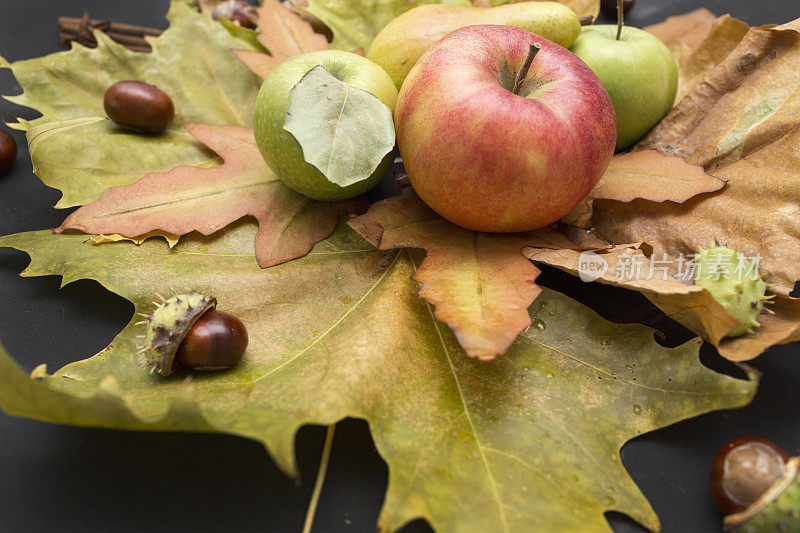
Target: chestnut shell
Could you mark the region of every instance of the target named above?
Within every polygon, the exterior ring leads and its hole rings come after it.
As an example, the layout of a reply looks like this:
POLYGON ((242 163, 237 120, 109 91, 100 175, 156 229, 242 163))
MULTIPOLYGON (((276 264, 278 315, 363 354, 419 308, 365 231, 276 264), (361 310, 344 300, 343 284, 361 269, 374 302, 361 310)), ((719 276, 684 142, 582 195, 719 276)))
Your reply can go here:
POLYGON ((782 466, 791 458, 785 451, 770 441, 756 437, 740 437, 727 442, 717 453, 713 462, 711 474, 712 495, 717 506, 723 515, 729 515, 743 511, 769 488, 782 474, 782 466))

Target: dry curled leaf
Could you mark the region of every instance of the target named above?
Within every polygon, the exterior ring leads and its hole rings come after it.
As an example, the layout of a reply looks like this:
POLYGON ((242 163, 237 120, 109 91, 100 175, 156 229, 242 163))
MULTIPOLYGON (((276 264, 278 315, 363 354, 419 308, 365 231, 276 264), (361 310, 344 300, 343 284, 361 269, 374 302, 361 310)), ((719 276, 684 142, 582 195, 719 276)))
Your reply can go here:
MULTIPOLYGON (((800 299, 778 296, 768 307, 771 312, 763 312, 758 318, 761 327, 755 329, 755 333, 728 339, 724 336, 738 324, 706 288, 675 279, 677 259, 664 256, 655 256, 648 245, 641 243, 595 250, 593 254, 583 255, 580 251, 568 249, 555 250, 530 247, 523 250, 525 256, 536 262, 549 265, 576 276, 586 276, 586 281, 594 281, 639 292, 669 317, 705 339, 717 348, 721 356, 734 361, 752 360, 771 346, 800 340, 800 299), (593 271, 595 276, 587 277, 593 271)), ((687 263, 678 268, 683 271, 687 263)))
POLYGON ((635 152, 619 154, 614 157, 604 175, 591 193, 592 198, 614 200, 622 202, 629 202, 637 198, 657 202, 671 201, 681 203, 696 195, 718 190, 724 186, 724 181, 705 173, 702 167, 691 165, 679 157, 665 157, 655 150, 644 150, 635 152))
POLYGON ((146 239, 153 237, 161 237, 166 240, 170 248, 174 247, 178 243, 180 236, 161 231, 156 230, 133 238, 127 237, 117 234, 99 234, 87 240, 93 244, 101 244, 125 241, 130 241, 138 245, 142 244, 146 239))
POLYGON ((542 290, 534 284, 539 272, 521 253, 523 247, 560 248, 574 246, 567 238, 548 227, 525 234, 508 235, 483 233, 466 230, 446 221, 423 203, 412 189, 406 187, 401 195, 374 204, 366 214, 350 220, 348 224, 370 243, 382 250, 407 247, 423 249, 428 253, 413 278, 422 284, 419 295, 435 305, 435 317, 450 326, 468 355, 489 361, 505 352, 520 332, 530 325, 531 321, 526 310, 542 290))
POLYGON ((647 26, 643 28, 657 37, 671 49, 676 43, 680 42, 691 48, 698 46, 709 33, 716 18, 712 12, 705 8, 700 8, 684 14, 670 17, 659 23, 647 26))
POLYGON ((270 54, 265 54, 249 50, 233 50, 237 57, 255 74, 263 79, 278 64, 290 57, 312 51, 329 49, 328 42, 324 35, 315 32, 310 23, 291 10, 286 7, 279 0, 264 0, 261 6, 256 9, 258 27, 262 29, 257 39, 270 54))
POLYGON ((736 48, 751 27, 745 23, 726 15, 715 20, 707 36, 694 48, 690 47, 681 41, 670 47, 677 64, 679 73, 679 82, 675 102, 678 102, 693 89, 706 73, 715 67, 721 62, 736 48))
POLYGON ((671 256, 686 255, 715 239, 750 256, 760 255, 762 271, 776 293, 788 296, 800 274, 800 206, 796 200, 800 195, 800 80, 797 67, 800 62, 800 34, 789 26, 781 28, 753 28, 731 54, 708 74, 636 148, 658 149, 662 154, 682 156, 690 163, 704 166, 707 172, 729 183, 723 190, 693 198, 682 204, 665 203, 657 204, 636 200, 627 204, 599 200, 595 202, 594 224, 603 238, 616 243, 647 241, 671 256))
POLYGON ((702 167, 691 165, 679 157, 667 157, 654 150, 641 150, 643 151, 624 153, 615 155, 602 178, 589 195, 580 202, 561 222, 588 229, 591 225, 592 207, 595 199, 615 200, 621 202, 630 202, 637 198, 655 202, 663 202, 667 201, 681 203, 699 194, 717 191, 725 185, 724 181, 705 173, 702 167))
POLYGON ((725 310, 707 289, 682 282, 674 278, 664 263, 652 257, 652 250, 644 243, 621 245, 608 249, 597 251, 587 257, 578 251, 566 249, 554 250, 527 248, 523 251, 526 257, 536 262, 553 266, 576 276, 589 274, 588 266, 591 261, 602 267, 596 273, 598 282, 637 291, 641 293, 658 307, 668 316, 716 345, 727 332, 739 325, 725 310))
POLYGON ((188 130, 198 140, 221 156, 225 164, 215 168, 178 167, 166 173, 150 173, 131 185, 110 188, 99 199, 73 212, 56 231, 77 230, 92 234, 118 234, 128 238, 137 238, 158 230, 179 236, 195 231, 208 235, 247 215, 255 217, 260 225, 255 240, 256 257, 260 266, 269 267, 304 255, 318 242, 332 233, 341 215, 363 211, 366 206, 363 197, 341 202, 319 202, 311 200, 287 188, 269 168, 260 155, 251 129, 237 126, 188 125, 188 130))

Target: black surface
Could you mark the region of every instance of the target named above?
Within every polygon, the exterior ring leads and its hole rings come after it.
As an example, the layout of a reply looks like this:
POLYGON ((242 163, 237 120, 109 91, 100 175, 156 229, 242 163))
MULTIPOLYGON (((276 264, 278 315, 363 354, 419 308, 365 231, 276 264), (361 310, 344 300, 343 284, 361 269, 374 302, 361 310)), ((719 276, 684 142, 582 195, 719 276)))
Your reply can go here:
MULTIPOLYGON (((304 428, 296 442, 303 483, 297 485, 278 471, 261 445, 245 439, 216 435, 142 433, 63 427, 0 415, 0 531, 136 531, 140 530, 245 531, 300 531, 324 436, 324 428, 304 428)), ((623 462, 660 517, 665 532, 718 532, 720 519, 709 496, 707 475, 714 452, 726 441, 740 435, 757 435, 772 440, 794 455, 800 454, 800 427, 795 416, 800 385, 800 344, 772 348, 752 364, 765 374, 755 403, 741 410, 709 414, 635 439, 622 449, 623 462)), ((20 279, 17 274, 28 265, 27 254, 0 248, 0 340, 27 371, 44 361, 52 370, 101 350, 128 321, 133 305, 89 281, 75 282, 60 290, 58 277, 20 279)), ((374 531, 387 480, 387 467, 376 453, 365 422, 349 420, 339 425, 314 532, 374 531)), ((164 28, 167 0, 0 0, 0 54, 11 62, 58 51, 56 21, 59 15, 78 16, 87 8, 93 17, 164 28)), ((60 193, 42 185, 32 173, 23 134, 13 133, 21 149, 15 168, 0 180, 0 235, 58 226, 68 212, 51 209, 60 193)), ((549 269, 540 277, 540 283, 571 295, 615 322, 644 322, 665 332, 669 343, 678 343, 690 336, 635 293, 585 283, 549 269)), ((638 0, 627 21, 639 27, 703 5, 719 15, 727 12, 754 25, 787 21, 800 16, 797 0, 757 2, 750 0, 638 0)), ((33 112, 0 100, 0 120, 37 117, 33 112)), ((737 372, 706 345, 702 360, 719 371, 737 372)), ((616 532, 644 531, 624 516, 615 514, 608 517, 616 532)), ((0 71, 0 94, 18 94, 21 90, 8 71, 0 71)), ((423 521, 415 521, 403 531, 430 531, 423 521)))

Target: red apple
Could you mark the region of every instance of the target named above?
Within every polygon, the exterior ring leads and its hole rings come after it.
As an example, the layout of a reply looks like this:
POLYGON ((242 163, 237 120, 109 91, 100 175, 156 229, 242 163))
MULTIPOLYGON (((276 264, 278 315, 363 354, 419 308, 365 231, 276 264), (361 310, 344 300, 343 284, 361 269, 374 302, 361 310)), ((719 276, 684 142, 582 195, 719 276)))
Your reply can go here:
POLYGON ((616 120, 611 101, 600 80, 586 64, 568 50, 526 30, 512 26, 478 25, 462 28, 445 36, 426 52, 407 77, 398 96, 395 118, 398 145, 409 179, 422 200, 447 220, 469 229, 490 232, 519 232, 543 227, 565 216, 593 189, 610 162, 616 143, 616 120), (517 78, 536 42, 540 47, 526 73, 517 78))

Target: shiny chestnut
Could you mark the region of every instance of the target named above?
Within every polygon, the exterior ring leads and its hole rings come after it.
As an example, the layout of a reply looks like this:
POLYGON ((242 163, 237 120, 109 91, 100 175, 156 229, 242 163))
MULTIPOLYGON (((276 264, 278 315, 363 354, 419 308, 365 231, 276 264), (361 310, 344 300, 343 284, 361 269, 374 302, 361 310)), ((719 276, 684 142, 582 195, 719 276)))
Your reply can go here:
POLYGON ((243 27, 251 29, 255 29, 256 25, 249 15, 249 12, 253 10, 253 6, 244 0, 226 0, 216 5, 212 10, 212 16, 216 19, 220 17, 227 19, 233 22, 237 22, 243 27))
POLYGON ((175 356, 175 361, 181 366, 201 370, 217 370, 233 367, 241 361, 248 344, 248 334, 242 321, 230 314, 212 309, 204 314, 196 321, 187 334, 180 345, 175 356))
POLYGON ((145 333, 139 337, 145 339, 139 350, 139 362, 148 372, 168 376, 180 368, 188 368, 200 370, 219 370, 233 367, 241 361, 248 344, 248 336, 244 324, 236 317, 216 310, 217 298, 192 290, 181 294, 175 293, 169 300, 157 295, 162 300, 149 315, 138 313, 146 319, 137 323, 145 325, 145 333))
POLYGON ((115 83, 106 91, 104 99, 104 107, 107 114, 112 121, 121 126, 136 129, 154 135, 163 133, 174 118, 174 106, 170 97, 164 92, 155 86, 139 81, 129 80, 115 83))
POLYGON ((9 133, 2 129, 0 129, 0 176, 6 174, 12 167, 17 155, 17 146, 15 140, 9 133))
POLYGON ((767 440, 755 437, 741 437, 732 440, 724 445, 717 453, 713 462, 711 475, 712 495, 720 511, 725 515, 737 513, 745 510, 771 487, 785 473, 785 466, 790 457, 784 450, 767 440))

